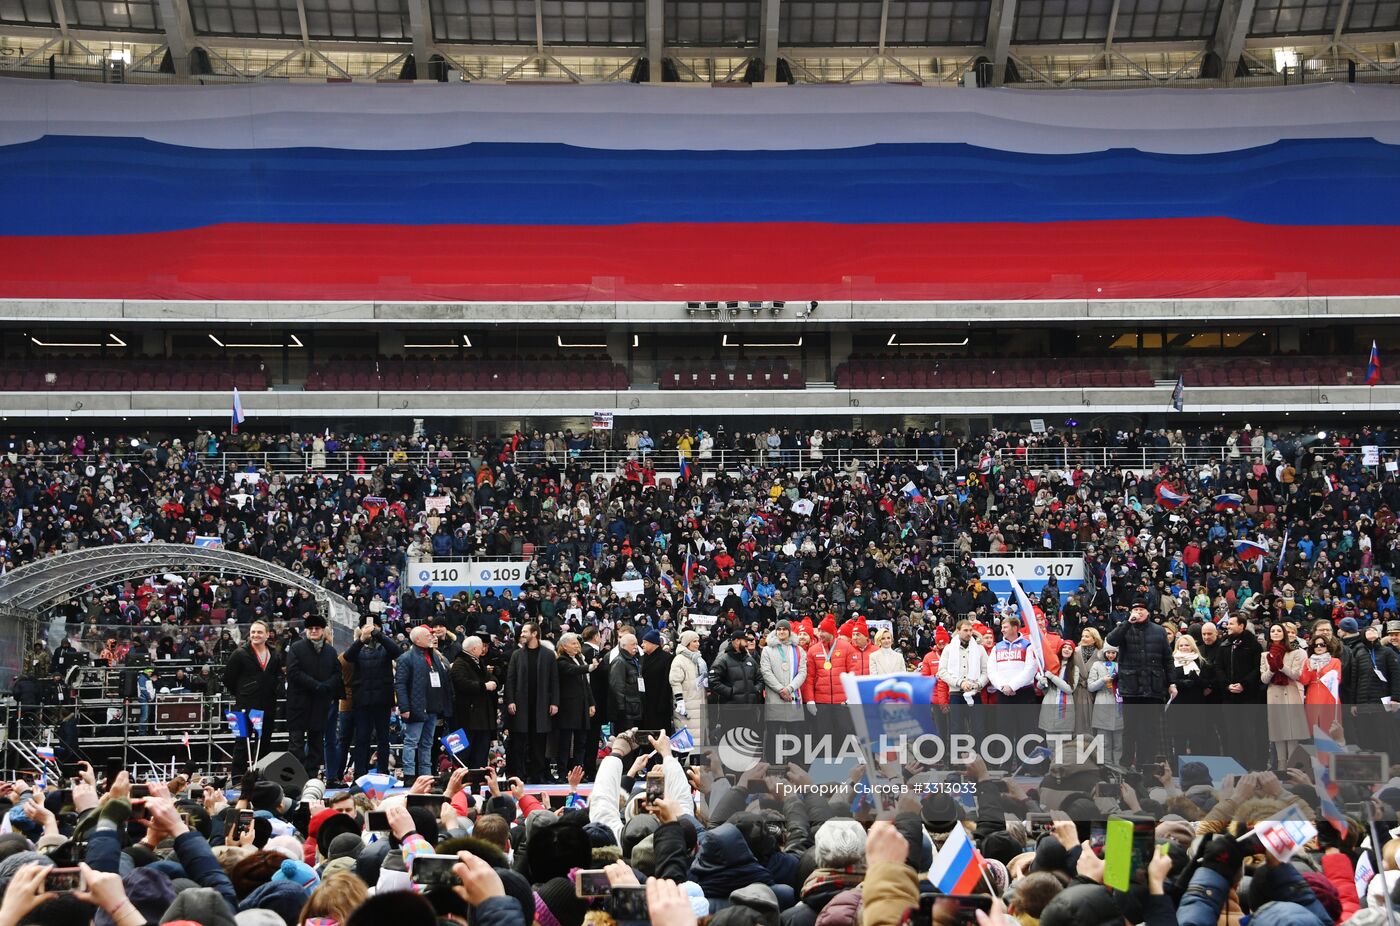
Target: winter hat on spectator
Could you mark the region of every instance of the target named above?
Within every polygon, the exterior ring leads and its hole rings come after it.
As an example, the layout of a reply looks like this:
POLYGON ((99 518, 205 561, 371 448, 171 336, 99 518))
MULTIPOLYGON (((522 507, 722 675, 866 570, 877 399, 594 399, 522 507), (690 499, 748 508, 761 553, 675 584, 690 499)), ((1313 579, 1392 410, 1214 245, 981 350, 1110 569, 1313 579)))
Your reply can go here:
POLYGON ((1113 896, 1104 888, 1098 885, 1079 884, 1070 886, 1054 897, 1042 912, 1039 921, 1040 926, 1121 926, 1124 920, 1123 914, 1113 896))
POLYGON ((26 850, 11 855, 0 862, 0 896, 8 887, 10 882, 21 867, 30 864, 39 864, 50 868, 55 864, 49 857, 33 851, 26 850))
POLYGON ((538 885, 534 891, 534 919, 542 926, 581 926, 589 907, 586 901, 577 897, 573 881, 567 877, 561 876, 552 878, 538 885))
POLYGON ((372 895, 353 912, 344 926, 379 926, 386 923, 392 923, 396 926, 437 926, 437 916, 431 904, 419 894, 404 890, 372 895))
POLYGON ((540 830, 536 837, 528 842, 526 848, 532 882, 539 883, 558 877, 566 877, 573 868, 585 868, 591 864, 592 850, 589 838, 579 826, 560 823, 540 830))
POLYGON ((680 633, 679 638, 679 647, 682 649, 688 648, 691 643, 701 640, 698 632, 691 630, 685 630, 680 633))
POLYGON ((611 846, 617 846, 617 841, 610 827, 602 823, 588 823, 583 828, 590 840, 590 844, 595 848, 611 846))
POLYGON ((493 814, 501 816, 510 824, 514 824, 518 814, 518 808, 514 798, 505 794, 501 794, 488 799, 482 811, 483 815, 488 814, 493 814))
MULTIPOLYGON (((165 873, 149 868, 136 868, 123 878, 123 886, 127 897, 148 923, 157 922, 177 896, 171 880, 165 873)), ((94 918, 94 926, 111 926, 114 922, 105 910, 99 909, 94 918)))
POLYGON ((551 812, 542 809, 533 811, 527 815, 525 822, 525 839, 528 845, 532 839, 546 828, 558 822, 558 818, 551 812))
POLYGON ((630 863, 632 867, 649 877, 655 875, 655 858, 654 833, 644 838, 633 848, 630 858, 630 863))
POLYGON ((250 804, 255 811, 260 810, 275 813, 280 811, 284 797, 283 789, 273 781, 259 780, 254 786, 248 796, 250 804))
POLYGON ((1342 909, 1340 895, 1335 885, 1322 872, 1304 871, 1302 875, 1303 879, 1312 890, 1315 897, 1327 913, 1333 923, 1341 922, 1342 916, 1342 909))
POLYGON ((949 833, 954 825, 962 819, 962 809, 948 793, 934 792, 927 795, 921 803, 921 815, 924 827, 931 833, 949 833))
POLYGON ((1023 845, 1013 835, 1005 831, 992 832, 984 838, 981 851, 984 857, 989 860, 995 860, 1005 864, 1023 851, 1023 845))
POLYGON ((336 812, 334 816, 322 821, 318 828, 316 842, 318 851, 325 855, 327 847, 332 845, 340 835, 351 834, 360 840, 361 836, 360 823, 352 815, 336 812))
POLYGON ((1356 633, 1360 632, 1360 626, 1357 620, 1352 617, 1345 617, 1338 623, 1338 628, 1339 632, 1356 633))
POLYGON ((390 849, 389 840, 382 840, 367 847, 359 853, 355 861, 354 872, 368 885, 373 886, 377 884, 381 867, 390 849))
POLYGON ((655 831, 659 827, 656 818, 648 814, 639 814, 628 821, 622 830, 621 839, 622 854, 624 858, 630 858, 632 850, 641 840, 655 831))
POLYGON ((835 618, 833 614, 827 614, 821 621, 817 628, 819 632, 826 633, 835 636, 837 633, 837 626, 835 618))
POLYGON ((642 636, 642 642, 650 643, 656 646, 662 646, 664 641, 660 633, 654 628, 649 630, 642 636))
POLYGON ((262 909, 251 909, 238 912, 235 916, 236 926, 286 926, 278 914, 270 910, 262 909))
POLYGON ((814 834, 815 863, 820 868, 834 868, 863 867, 865 863, 865 845, 866 835, 863 825, 852 819, 833 818, 823 823, 814 834))
POLYGON ((1187 762, 1181 767, 1180 776, 1180 786, 1184 792, 1194 786, 1201 785, 1212 786, 1212 780, 1208 768, 1202 762, 1187 762))
POLYGON ((191 921, 203 926, 236 926, 235 919, 222 895, 212 888, 199 888, 179 893, 161 918, 160 924, 168 924, 174 921, 191 921))
POLYGON ((322 841, 320 837, 321 827, 328 821, 337 816, 349 816, 331 808, 326 808, 317 813, 310 818, 307 825, 307 845, 324 855, 325 847, 329 845, 330 839, 322 841))
POLYGON ((265 847, 267 851, 277 852, 292 860, 303 860, 303 848, 301 843, 293 837, 287 836, 276 836, 268 841, 265 847))
POLYGON ((364 843, 360 836, 354 833, 345 832, 337 835, 329 845, 326 857, 328 861, 344 858, 354 859, 364 847, 364 843))
POLYGON ((408 811, 413 821, 416 832, 432 845, 436 845, 439 840, 439 828, 437 819, 431 811, 423 807, 410 807, 408 811))
POLYGON ((754 884, 733 891, 730 895, 731 904, 745 907, 758 913, 767 926, 775 926, 779 921, 779 901, 771 886, 764 884, 754 884))
POLYGON ((947 629, 940 624, 934 631, 934 642, 936 646, 947 646, 951 641, 951 637, 947 629))
POLYGON ((289 926, 297 926, 300 911, 309 896, 309 892, 299 884, 288 880, 273 880, 259 887, 239 904, 239 912, 254 909, 270 910, 275 913, 289 926))
POLYGON ((303 862, 290 859, 284 861, 269 883, 281 881, 288 881, 299 886, 309 893, 319 886, 321 879, 315 870, 303 862))

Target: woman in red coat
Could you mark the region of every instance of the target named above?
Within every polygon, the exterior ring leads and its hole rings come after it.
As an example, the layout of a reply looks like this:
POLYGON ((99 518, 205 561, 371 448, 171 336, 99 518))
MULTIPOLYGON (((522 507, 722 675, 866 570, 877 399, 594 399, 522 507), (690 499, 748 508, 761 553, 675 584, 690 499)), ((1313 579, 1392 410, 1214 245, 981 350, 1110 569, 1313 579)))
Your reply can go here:
POLYGON ((1340 717, 1339 692, 1341 681, 1342 665, 1339 657, 1341 644, 1336 638, 1315 636, 1311 640, 1308 647, 1308 656, 1299 680, 1304 688, 1304 709, 1309 731, 1317 727, 1327 734, 1340 717))

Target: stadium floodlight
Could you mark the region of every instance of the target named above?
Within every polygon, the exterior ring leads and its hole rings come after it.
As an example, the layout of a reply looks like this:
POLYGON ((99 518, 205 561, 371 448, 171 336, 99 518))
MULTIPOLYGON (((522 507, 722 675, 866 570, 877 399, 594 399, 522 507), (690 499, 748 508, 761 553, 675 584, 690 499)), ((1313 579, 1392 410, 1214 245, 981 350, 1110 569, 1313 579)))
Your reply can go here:
POLYGON ((748 304, 749 309, 753 318, 756 318, 761 314, 763 303, 751 301, 748 304))
POLYGON ((819 304, 817 300, 811 300, 808 309, 808 314, 809 316, 813 314, 817 311, 819 304))
POLYGON ((730 319, 738 319, 740 310, 739 302, 735 301, 727 301, 726 306, 730 319))
POLYGON ((711 319, 718 319, 720 315, 720 304, 717 302, 708 302, 705 304, 711 319))
POLYGON ((783 314, 785 303, 776 301, 770 305, 770 313, 773 318, 778 318, 783 314))
POLYGON ((686 305, 687 316, 692 318, 696 317, 701 306, 701 302, 687 302, 686 305))

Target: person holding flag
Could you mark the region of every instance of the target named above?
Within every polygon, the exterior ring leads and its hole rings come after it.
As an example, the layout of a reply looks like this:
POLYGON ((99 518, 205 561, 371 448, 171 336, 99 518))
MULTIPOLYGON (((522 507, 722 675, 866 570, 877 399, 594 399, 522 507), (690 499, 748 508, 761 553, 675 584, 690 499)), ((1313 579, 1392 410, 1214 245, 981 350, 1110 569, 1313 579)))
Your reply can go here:
MULTIPOLYGON (((225 690, 233 697, 235 710, 242 713, 254 710, 261 711, 264 719, 258 729, 250 729, 250 733, 257 742, 253 749, 254 756, 261 756, 270 742, 276 707, 281 692, 283 660, 268 644, 270 629, 266 622, 256 619, 248 629, 248 643, 231 653, 225 668, 223 682, 225 690)), ((236 777, 246 771, 250 760, 235 749, 232 758, 232 772, 236 777)))
POLYGON ((1142 710, 1125 712, 1122 762, 1143 771, 1153 763, 1160 752, 1161 707, 1176 691, 1169 681, 1172 662, 1166 630, 1149 621, 1149 609, 1145 599, 1138 598, 1133 601, 1127 621, 1116 626, 1107 636, 1105 643, 1119 650, 1118 687, 1124 705, 1156 705, 1142 710))

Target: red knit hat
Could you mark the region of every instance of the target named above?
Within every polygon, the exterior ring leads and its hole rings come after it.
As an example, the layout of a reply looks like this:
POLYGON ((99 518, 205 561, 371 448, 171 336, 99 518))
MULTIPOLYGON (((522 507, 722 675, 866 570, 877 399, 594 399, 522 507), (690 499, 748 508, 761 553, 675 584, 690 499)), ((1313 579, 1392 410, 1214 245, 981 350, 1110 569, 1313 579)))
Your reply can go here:
POLYGON ((819 624, 817 629, 821 632, 830 634, 834 636, 837 634, 837 626, 834 615, 828 613, 819 624))
POLYGON ((981 622, 977 622, 972 625, 973 632, 982 636, 989 635, 991 632, 989 627, 981 622))
POLYGON ((936 627, 934 634, 934 641, 936 646, 945 646, 951 642, 951 637, 947 629, 940 625, 936 627))

